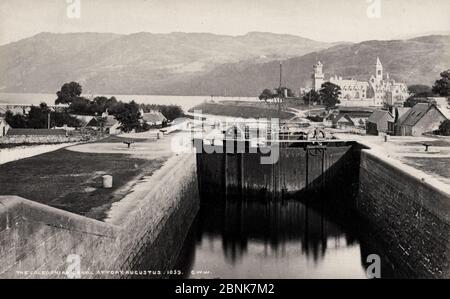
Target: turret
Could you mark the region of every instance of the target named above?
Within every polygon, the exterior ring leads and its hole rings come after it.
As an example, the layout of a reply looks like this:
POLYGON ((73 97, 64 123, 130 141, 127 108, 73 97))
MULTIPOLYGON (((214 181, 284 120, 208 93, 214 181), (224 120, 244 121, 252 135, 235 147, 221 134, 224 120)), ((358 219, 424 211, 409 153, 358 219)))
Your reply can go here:
POLYGON ((380 57, 377 57, 376 68, 376 75, 375 77, 377 81, 382 81, 383 79, 383 67, 379 58, 380 57))
POLYGON ((313 79, 313 88, 315 91, 319 91, 320 90, 323 83, 324 83, 323 64, 319 61, 313 66, 314 70, 314 73, 312 77, 313 79))

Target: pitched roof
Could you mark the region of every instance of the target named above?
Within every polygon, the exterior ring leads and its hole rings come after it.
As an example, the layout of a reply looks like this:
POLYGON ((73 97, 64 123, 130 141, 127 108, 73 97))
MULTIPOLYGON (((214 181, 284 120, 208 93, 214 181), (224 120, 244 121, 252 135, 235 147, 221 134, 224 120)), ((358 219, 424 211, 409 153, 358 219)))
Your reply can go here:
POLYGON ((345 114, 339 114, 339 115, 335 117, 332 121, 333 124, 336 124, 341 121, 342 117, 343 118, 349 122, 354 125, 355 124, 354 122, 349 115, 345 114))
POLYGON ((414 126, 428 111, 432 109, 436 109, 443 115, 441 111, 434 105, 430 105, 427 103, 418 103, 413 107, 399 119, 400 126, 401 125, 410 126, 414 126))
POLYGON ((142 115, 142 119, 146 122, 151 123, 163 122, 163 121, 167 120, 161 112, 157 111, 152 111, 154 112, 145 113, 142 115))
POLYGON ((92 120, 94 118, 93 116, 79 115, 72 114, 70 115, 76 118, 80 121, 80 125, 83 127, 87 126, 92 120))
POLYGON ((382 110, 375 110, 370 116, 368 119, 368 122, 373 123, 378 123, 383 120, 386 116, 387 114, 390 119, 394 119, 393 118, 392 114, 388 111, 382 110))
POLYGON ((407 113, 408 113, 408 111, 412 108, 408 107, 397 107, 396 109, 398 114, 398 118, 400 118, 407 113))
POLYGON ((6 121, 6 119, 5 118, 0 116, 0 124, 3 124, 1 123, 8 125, 9 125, 6 121))

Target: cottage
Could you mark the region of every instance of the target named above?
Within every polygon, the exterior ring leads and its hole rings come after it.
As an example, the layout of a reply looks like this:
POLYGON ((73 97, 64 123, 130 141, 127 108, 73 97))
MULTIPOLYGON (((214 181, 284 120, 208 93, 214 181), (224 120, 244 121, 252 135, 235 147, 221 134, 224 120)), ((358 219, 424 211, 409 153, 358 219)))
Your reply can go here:
POLYGON ((119 134, 122 132, 120 128, 120 124, 116 119, 115 117, 111 115, 107 115, 104 121, 104 122, 103 126, 106 134, 115 135, 119 134))
POLYGON ((431 132, 437 130, 442 122, 447 119, 446 117, 435 104, 419 103, 413 107, 406 112, 400 117, 396 118, 394 129, 395 135, 400 136, 420 136, 424 133, 431 132))
POLYGON ((389 129, 388 123, 394 121, 394 117, 393 116, 389 111, 379 110, 375 110, 369 118, 368 118, 366 126, 366 133, 370 135, 379 135, 379 133, 388 133, 389 129))
POLYGON ((167 122, 167 120, 161 112, 152 110, 153 111, 151 111, 147 113, 143 113, 141 112, 143 122, 146 123, 151 126, 159 126, 163 125, 163 123, 167 122))
POLYGON ((6 121, 3 117, 0 117, 0 137, 5 136, 10 128, 9 124, 6 121))

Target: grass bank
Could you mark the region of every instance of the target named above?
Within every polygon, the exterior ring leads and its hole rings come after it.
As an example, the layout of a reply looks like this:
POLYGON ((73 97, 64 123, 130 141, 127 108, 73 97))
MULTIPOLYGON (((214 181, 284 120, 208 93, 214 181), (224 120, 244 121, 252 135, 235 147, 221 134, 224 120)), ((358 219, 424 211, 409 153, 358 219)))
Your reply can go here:
MULTIPOLYGON (((203 114, 207 114, 227 116, 233 117, 248 118, 278 118, 278 107, 274 104, 268 105, 270 104, 255 102, 241 102, 239 103, 234 101, 229 103, 225 102, 217 103, 204 103, 200 104, 189 110, 189 112, 193 112, 195 110, 201 110, 203 114)), ((281 111, 280 119, 287 119, 291 118, 296 115, 292 113, 284 111, 281 111)))
POLYGON ((41 203, 99 220, 103 220, 112 203, 122 199, 142 176, 149 175, 162 166, 166 159, 161 158, 153 160, 138 158, 125 154, 93 153, 86 153, 76 152, 65 149, 61 149, 56 151, 0 165, 0 195, 17 195, 41 203), (113 175, 114 184, 112 189, 102 189, 102 178, 104 174, 113 175))

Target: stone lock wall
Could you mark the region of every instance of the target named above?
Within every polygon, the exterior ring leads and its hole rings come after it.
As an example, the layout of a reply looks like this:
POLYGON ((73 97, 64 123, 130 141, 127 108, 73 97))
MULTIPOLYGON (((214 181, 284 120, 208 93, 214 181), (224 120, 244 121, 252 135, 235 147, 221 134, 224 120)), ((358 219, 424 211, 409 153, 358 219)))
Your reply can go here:
POLYGON ((78 142, 86 140, 86 137, 80 135, 74 136, 54 135, 45 136, 37 135, 7 135, 0 138, 0 144, 52 144, 65 143, 78 142))
POLYGON ((357 210, 370 221, 377 233, 386 244, 393 261, 401 265, 412 278, 450 278, 450 196, 426 181, 416 176, 406 168, 400 167, 375 155, 371 151, 363 150, 361 154, 359 195, 356 204, 357 210))
MULTIPOLYGON (((169 253, 176 256, 179 250, 174 244, 182 245, 186 234, 199 206, 195 162, 194 156, 182 155, 173 163, 160 169, 158 184, 149 186, 147 194, 127 212, 114 218, 114 223, 105 223, 70 213, 14 196, 4 196, 0 198, 0 278, 66 278, 65 274, 57 271, 66 271, 68 264, 67 257, 72 253, 80 256, 82 278, 125 277, 131 275, 124 272, 112 273, 108 271, 126 271, 140 268, 144 259, 144 251, 154 252, 150 260, 154 262, 143 266, 157 267, 174 262, 174 258, 168 260, 169 253), (165 233, 164 239, 159 235, 165 233)), ((159 268, 154 270, 164 270, 159 268)))

